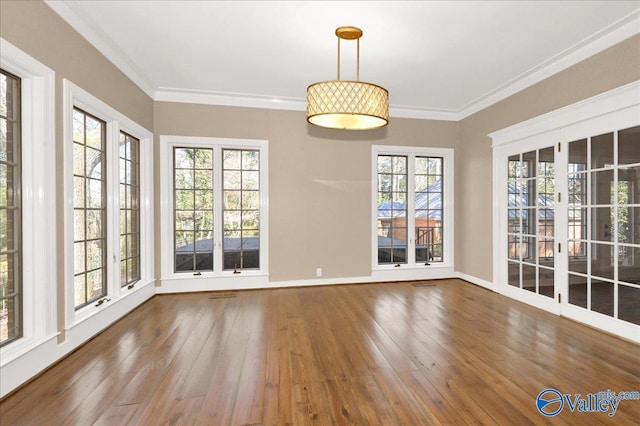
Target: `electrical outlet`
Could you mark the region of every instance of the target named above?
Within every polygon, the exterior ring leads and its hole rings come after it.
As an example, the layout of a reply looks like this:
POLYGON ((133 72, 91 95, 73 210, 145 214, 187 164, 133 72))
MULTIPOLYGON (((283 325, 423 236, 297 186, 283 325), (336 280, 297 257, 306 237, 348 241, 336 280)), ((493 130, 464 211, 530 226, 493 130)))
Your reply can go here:
POLYGON ((322 268, 317 268, 316 271, 316 276, 318 277, 322 277, 322 268))

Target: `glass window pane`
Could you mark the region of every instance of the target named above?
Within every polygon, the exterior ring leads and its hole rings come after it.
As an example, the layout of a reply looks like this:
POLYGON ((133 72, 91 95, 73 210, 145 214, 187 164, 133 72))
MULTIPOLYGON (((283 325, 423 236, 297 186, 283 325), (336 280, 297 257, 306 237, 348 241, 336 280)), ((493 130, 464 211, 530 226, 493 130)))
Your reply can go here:
POLYGON ((194 190, 194 196, 195 198, 193 208, 196 210, 205 210, 213 208, 213 190, 194 190))
POLYGON ((234 170, 232 171, 224 171, 223 178, 223 186, 225 190, 238 190, 242 189, 242 172, 234 170))
POLYGON ((244 191, 242 197, 242 210, 255 210, 259 209, 260 205, 259 200, 259 191, 244 191))
POLYGON ((212 170, 208 169, 206 170, 194 170, 194 176, 192 186, 193 188, 206 189, 213 189, 213 183, 212 170))
POLYGON ((194 189, 195 185, 194 170, 192 169, 177 169, 174 171, 175 187, 177 189, 194 189))
POLYGON ((223 155, 223 170, 241 170, 241 158, 242 152, 238 150, 224 150, 223 155))
POLYGON ((260 158, 259 151, 242 151, 242 170, 260 170, 260 158))
POLYGON ((395 174, 402 174, 406 173, 407 157, 403 156, 396 156, 392 157, 392 172, 395 174))
POLYGON ((190 190, 175 190, 175 206, 176 210, 194 210, 194 191, 190 190))
POLYGON ((104 123, 96 119, 92 116, 86 115, 85 120, 85 132, 86 138, 85 142, 87 146, 95 148, 101 151, 103 148, 104 137, 103 133, 104 129, 103 130, 104 123))
POLYGON ((259 190, 259 171, 242 171, 242 190, 259 190))
POLYGON ((213 228, 213 211, 209 210, 203 211, 194 211, 194 229, 199 230, 208 230, 212 232, 213 228))
POLYGON ((378 156, 378 172, 379 174, 386 173, 391 173, 391 161, 392 157, 391 156, 387 156, 381 155, 382 156, 378 156))
POLYGON ((174 148, 174 169, 193 169, 195 165, 194 156, 195 158, 195 152, 193 149, 185 148, 174 148))
POLYGON ((79 274, 74 277, 74 303, 76 307, 81 306, 85 304, 87 299, 86 296, 86 274, 79 274))
POLYGON ((87 301, 90 302, 97 300, 105 294, 105 284, 103 278, 103 269, 99 269, 87 273, 87 301))
POLYGON ((194 161, 194 168, 196 169, 213 170, 213 150, 209 148, 205 148, 201 149, 193 149, 194 161))

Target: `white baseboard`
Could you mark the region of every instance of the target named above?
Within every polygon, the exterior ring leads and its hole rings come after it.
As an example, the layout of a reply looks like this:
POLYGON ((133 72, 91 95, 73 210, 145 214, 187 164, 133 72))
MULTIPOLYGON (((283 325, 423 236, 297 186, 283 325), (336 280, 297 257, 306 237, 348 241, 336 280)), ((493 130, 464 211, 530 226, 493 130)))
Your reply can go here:
POLYGON ((496 290, 494 285, 492 282, 481 279, 471 275, 466 274, 461 272, 457 272, 457 277, 464 280, 474 284, 488 289, 495 292, 496 290))

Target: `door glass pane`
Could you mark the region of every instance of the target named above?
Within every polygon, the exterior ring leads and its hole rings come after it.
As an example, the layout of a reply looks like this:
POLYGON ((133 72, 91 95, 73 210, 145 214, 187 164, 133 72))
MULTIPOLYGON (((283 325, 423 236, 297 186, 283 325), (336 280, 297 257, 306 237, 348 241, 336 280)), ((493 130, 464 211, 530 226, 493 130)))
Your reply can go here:
POLYGON ((581 307, 586 309, 588 305, 587 304, 587 284, 588 278, 584 276, 580 276, 573 274, 569 274, 569 303, 573 305, 581 307))
POLYGON ((633 164, 640 164, 640 125, 629 129, 622 130, 618 132, 618 165, 633 164))
POLYGON ((520 287, 520 263, 512 262, 508 262, 508 284, 515 287, 520 287))
POLYGON ((536 292, 537 272, 535 266, 527 264, 522 264, 522 288, 529 291, 536 292))
POLYGON ((619 295, 618 296, 618 318, 625 321, 640 325, 640 310, 638 307, 638 301, 640 301, 640 288, 623 285, 619 285, 618 288, 619 295))
POLYGON ((610 167, 614 164, 613 157, 614 136, 612 132, 598 136, 592 137, 591 140, 591 169, 596 169, 610 167))
POLYGON ((613 316, 614 312, 614 284, 610 282, 593 279, 591 281, 591 310, 597 312, 610 316, 613 316))
POLYGON ((614 279, 614 268, 613 259, 614 245, 608 244, 603 244, 591 243, 591 275, 603 278, 614 279))
POLYGON ((554 287, 555 283, 554 278, 554 270, 549 268, 540 267, 538 271, 539 275, 539 294, 552 298, 554 297, 554 287))

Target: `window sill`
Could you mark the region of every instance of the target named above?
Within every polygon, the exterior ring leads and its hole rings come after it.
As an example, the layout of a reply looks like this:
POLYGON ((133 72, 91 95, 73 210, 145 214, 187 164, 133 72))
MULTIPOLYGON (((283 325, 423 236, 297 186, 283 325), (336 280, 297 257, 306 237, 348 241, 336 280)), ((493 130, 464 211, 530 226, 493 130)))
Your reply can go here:
POLYGON ((372 270, 372 278, 374 281, 395 280, 417 280, 430 279, 451 278, 457 276, 453 265, 445 264, 433 264, 429 265, 424 265, 416 266, 402 265, 400 268, 393 265, 378 267, 372 270))
POLYGON ((156 288, 156 293, 175 293, 205 291, 236 290, 263 288, 269 283, 269 274, 264 271, 249 271, 247 270, 235 275, 232 271, 225 271, 221 273, 202 273, 202 275, 194 276, 193 273, 175 274, 162 278, 160 286, 156 288))
POLYGON ((139 281, 132 289, 122 288, 118 297, 108 296, 104 297, 76 311, 70 321, 67 325, 66 330, 68 331, 88 320, 99 315, 104 311, 112 308, 117 310, 121 310, 123 305, 125 310, 130 310, 129 304, 136 306, 142 301, 136 299, 142 298, 146 300, 149 292, 152 296, 155 290, 154 286, 155 280, 151 280, 139 281), (97 306, 98 301, 103 299, 107 299, 107 301, 97 306))
POLYGON ((0 350, 0 367, 3 367, 8 364, 25 355, 39 347, 53 340, 55 340, 60 333, 54 333, 44 337, 37 338, 35 337, 28 337, 19 339, 13 343, 9 344, 0 350))

